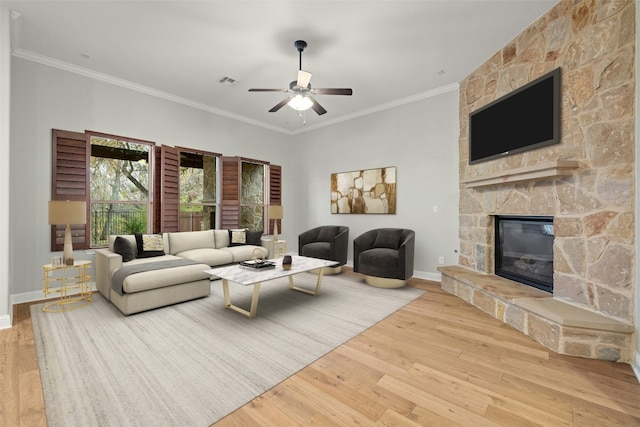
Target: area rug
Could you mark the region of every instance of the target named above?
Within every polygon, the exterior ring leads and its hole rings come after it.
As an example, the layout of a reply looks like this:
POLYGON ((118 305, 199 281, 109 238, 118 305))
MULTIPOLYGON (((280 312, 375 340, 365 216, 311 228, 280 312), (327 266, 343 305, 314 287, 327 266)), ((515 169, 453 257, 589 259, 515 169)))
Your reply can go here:
MULTIPOLYGON (((49 427, 66 426, 208 426, 258 396, 317 359, 378 322, 421 295, 424 291, 413 288, 389 289, 374 288, 345 275, 324 276, 320 295, 314 296, 289 290, 287 278, 264 283, 260 295, 257 317, 250 319, 224 308, 221 281, 213 281, 209 297, 125 317, 98 293, 92 305, 77 310, 63 313, 44 313, 40 304, 31 307, 35 341, 49 427)), ((232 303, 245 307, 249 306, 252 288, 230 283, 232 303)), ((296 285, 312 288, 318 276, 304 273, 294 277, 296 285)))

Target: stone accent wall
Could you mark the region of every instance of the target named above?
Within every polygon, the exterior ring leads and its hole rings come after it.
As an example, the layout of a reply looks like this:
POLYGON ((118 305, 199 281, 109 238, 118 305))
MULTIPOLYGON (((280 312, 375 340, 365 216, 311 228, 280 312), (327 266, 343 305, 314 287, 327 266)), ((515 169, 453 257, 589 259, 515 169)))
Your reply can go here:
POLYGON ((558 160, 577 160, 581 165, 572 175, 517 183, 468 188, 462 183, 460 187, 460 265, 480 272, 493 273, 493 214, 554 215, 555 240, 554 247, 554 296, 597 312, 629 323, 633 323, 634 275, 634 189, 635 3, 630 0, 593 0, 571 1, 563 0, 462 81, 460 94, 460 181, 558 160), (561 144, 474 165, 468 165, 468 114, 501 96, 558 67, 562 68, 561 144))

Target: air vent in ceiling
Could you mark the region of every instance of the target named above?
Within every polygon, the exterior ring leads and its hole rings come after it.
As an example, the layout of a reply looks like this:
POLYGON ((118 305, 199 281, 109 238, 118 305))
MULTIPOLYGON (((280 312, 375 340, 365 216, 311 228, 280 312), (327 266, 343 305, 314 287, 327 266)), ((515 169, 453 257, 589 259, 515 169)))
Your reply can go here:
POLYGON ((236 81, 235 79, 225 76, 218 80, 219 83, 229 86, 233 85, 236 81))

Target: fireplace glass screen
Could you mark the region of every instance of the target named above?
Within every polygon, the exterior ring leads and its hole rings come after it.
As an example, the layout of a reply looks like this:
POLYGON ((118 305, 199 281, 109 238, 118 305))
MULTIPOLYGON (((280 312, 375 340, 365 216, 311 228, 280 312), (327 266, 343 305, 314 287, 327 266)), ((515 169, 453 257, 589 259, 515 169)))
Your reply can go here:
POLYGON ((553 292, 553 242, 554 238, 553 223, 553 217, 509 216, 495 216, 495 274, 503 277, 529 285, 548 292, 553 292))

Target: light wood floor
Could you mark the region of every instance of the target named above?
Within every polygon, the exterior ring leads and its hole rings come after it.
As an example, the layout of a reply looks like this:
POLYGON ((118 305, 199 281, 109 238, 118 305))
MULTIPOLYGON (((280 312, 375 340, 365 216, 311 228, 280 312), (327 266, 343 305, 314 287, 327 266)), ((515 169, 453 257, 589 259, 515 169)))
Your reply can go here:
MULTIPOLYGON (((608 426, 613 425, 640 426, 640 387, 629 365, 557 355, 463 301, 442 291, 437 283, 412 278, 409 285, 428 290, 423 296, 315 362, 218 422, 214 426, 347 426, 352 425, 425 426, 608 426)), ((1 420, 3 426, 47 426, 28 303, 14 307, 14 328, 0 331, 0 378, 1 420)))

